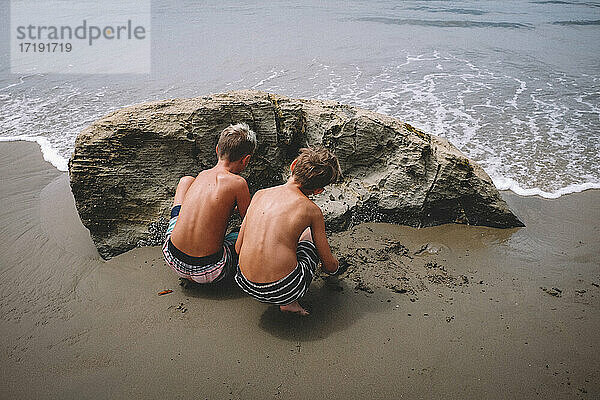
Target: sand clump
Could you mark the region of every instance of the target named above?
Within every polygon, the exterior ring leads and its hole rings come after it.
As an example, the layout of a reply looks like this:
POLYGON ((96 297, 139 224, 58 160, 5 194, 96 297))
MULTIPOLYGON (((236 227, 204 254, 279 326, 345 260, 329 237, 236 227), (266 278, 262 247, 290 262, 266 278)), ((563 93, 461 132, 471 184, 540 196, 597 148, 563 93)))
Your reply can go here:
POLYGON ((349 264, 347 271, 340 276, 341 280, 353 281, 355 290, 371 293, 378 289, 384 288, 396 293, 405 294, 413 301, 419 298, 419 294, 441 285, 454 290, 469 285, 469 280, 467 276, 455 273, 446 256, 449 249, 429 243, 419 244, 395 239, 396 234, 387 224, 367 223, 353 228, 347 231, 331 235, 331 242, 334 253, 349 264))

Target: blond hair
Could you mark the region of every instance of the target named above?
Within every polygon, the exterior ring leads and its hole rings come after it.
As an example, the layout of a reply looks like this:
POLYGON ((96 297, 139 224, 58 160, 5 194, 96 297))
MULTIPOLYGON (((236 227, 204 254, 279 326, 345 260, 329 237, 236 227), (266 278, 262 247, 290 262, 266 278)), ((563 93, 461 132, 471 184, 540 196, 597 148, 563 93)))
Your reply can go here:
POLYGON ((257 145, 257 141, 256 134, 251 130, 247 124, 243 123, 234 124, 230 125, 222 131, 218 143, 218 158, 225 158, 230 161, 235 162, 247 155, 252 155, 256 149, 257 145))

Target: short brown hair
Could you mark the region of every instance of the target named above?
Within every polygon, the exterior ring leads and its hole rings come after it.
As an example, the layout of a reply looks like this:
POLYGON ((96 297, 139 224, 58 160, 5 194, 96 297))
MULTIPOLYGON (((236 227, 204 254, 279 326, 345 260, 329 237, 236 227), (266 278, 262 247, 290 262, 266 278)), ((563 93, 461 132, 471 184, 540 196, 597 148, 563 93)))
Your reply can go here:
POLYGON ((218 143, 218 158, 225 158, 232 162, 237 161, 247 155, 252 155, 256 149, 257 145, 257 141, 255 133, 251 130, 247 124, 243 123, 239 123, 234 125, 230 125, 222 131, 218 143))
POLYGON ((302 148, 299 155, 296 159, 296 164, 292 174, 296 182, 300 183, 301 187, 308 190, 323 188, 329 184, 337 182, 342 176, 338 158, 326 148, 318 147, 312 148, 302 148))

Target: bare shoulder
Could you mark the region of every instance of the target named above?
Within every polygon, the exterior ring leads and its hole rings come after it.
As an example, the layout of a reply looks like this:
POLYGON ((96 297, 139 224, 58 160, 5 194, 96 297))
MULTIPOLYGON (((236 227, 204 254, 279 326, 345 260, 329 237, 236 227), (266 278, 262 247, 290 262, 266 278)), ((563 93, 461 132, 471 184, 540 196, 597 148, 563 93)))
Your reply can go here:
POLYGON ((197 174, 196 178, 204 177, 205 176, 210 175, 210 174, 212 171, 212 169, 206 169, 201 171, 197 174))
POLYGON ((281 194, 281 186, 275 186, 271 187, 268 187, 261 189, 256 192, 254 196, 280 196, 281 194))
POLYGON ((252 200, 250 201, 254 204, 256 204, 261 201, 267 189, 263 189, 256 191, 252 196, 252 200))
POLYGON ((248 187, 246 180, 241 176, 231 173, 221 173, 220 178, 228 187, 237 191, 249 188, 248 187))
POLYGON ((321 210, 319 206, 312 201, 313 200, 308 199, 307 210, 310 213, 311 217, 322 218, 324 218, 321 210))
POLYGON ((313 201, 308 198, 304 196, 299 197, 295 203, 295 207, 297 210, 301 210, 302 214, 309 217, 312 221, 315 218, 323 217, 321 210, 313 201))
POLYGON ((248 185, 246 179, 240 175, 232 174, 233 179, 232 181, 235 185, 238 188, 243 189, 247 189, 248 187, 248 185))
POLYGON ((259 197, 265 194, 269 189, 267 188, 263 189, 261 189, 255 192, 254 197, 259 196, 259 197))

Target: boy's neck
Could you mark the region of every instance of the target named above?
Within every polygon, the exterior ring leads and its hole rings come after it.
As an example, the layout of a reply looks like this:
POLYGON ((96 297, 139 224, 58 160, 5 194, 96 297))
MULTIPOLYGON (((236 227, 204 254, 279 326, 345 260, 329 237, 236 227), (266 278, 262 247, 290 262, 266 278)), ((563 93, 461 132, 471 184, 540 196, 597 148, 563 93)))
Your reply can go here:
POLYGON ((295 181, 294 177, 292 175, 284 185, 298 190, 303 193, 307 197, 313 194, 313 191, 302 188, 301 184, 295 181))
POLYGON ((226 159, 220 158, 214 168, 214 169, 218 169, 225 170, 232 173, 237 174, 241 173, 240 163, 238 162, 232 162, 226 159))

